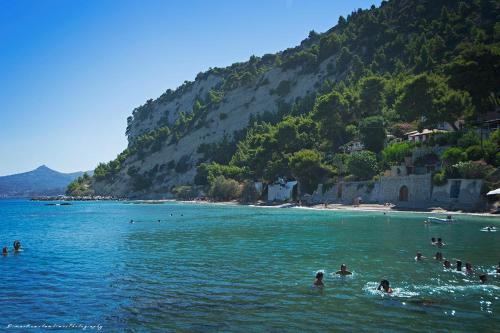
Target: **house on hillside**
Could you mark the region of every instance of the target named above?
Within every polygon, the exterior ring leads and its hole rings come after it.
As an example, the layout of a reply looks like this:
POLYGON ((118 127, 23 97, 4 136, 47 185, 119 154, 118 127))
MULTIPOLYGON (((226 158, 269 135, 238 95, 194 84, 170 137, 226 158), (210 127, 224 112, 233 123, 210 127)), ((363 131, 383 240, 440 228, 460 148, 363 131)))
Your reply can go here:
POLYGON ((340 147, 344 153, 351 153, 359 151, 364 150, 365 147, 363 143, 359 140, 353 140, 340 147))
POLYGON ((428 140, 432 136, 441 133, 445 133, 448 131, 437 129, 428 130, 430 129, 425 129, 421 132, 417 131, 412 131, 404 134, 404 135, 407 139, 407 141, 414 142, 424 142, 428 140))

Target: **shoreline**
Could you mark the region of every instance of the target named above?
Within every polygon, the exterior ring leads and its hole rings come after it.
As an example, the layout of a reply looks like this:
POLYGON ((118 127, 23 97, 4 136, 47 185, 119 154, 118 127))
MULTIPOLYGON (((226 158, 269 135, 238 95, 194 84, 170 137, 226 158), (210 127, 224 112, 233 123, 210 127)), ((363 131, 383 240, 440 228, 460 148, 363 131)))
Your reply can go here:
POLYGON ((222 205, 220 206, 245 206, 259 208, 299 209, 305 210, 324 211, 346 211, 359 212, 412 213, 424 214, 425 213, 432 214, 455 215, 464 215, 488 217, 500 217, 499 215, 486 212, 473 212, 451 211, 437 208, 432 210, 400 209, 394 207, 386 206, 379 204, 361 204, 357 206, 338 204, 328 204, 326 208, 324 204, 318 204, 310 206, 299 206, 293 203, 286 203, 274 205, 262 203, 241 203, 237 201, 225 201, 217 202, 197 200, 187 200, 166 199, 162 200, 130 200, 133 201, 139 201, 139 203, 149 204, 171 202, 193 204, 222 205))
POLYGON ((227 206, 244 206, 260 208, 280 208, 322 211, 342 211, 365 212, 382 212, 407 213, 455 215, 464 215, 490 217, 500 217, 498 214, 494 214, 487 212, 468 212, 447 210, 439 207, 429 207, 429 209, 408 208, 408 209, 395 206, 387 206, 380 204, 361 204, 357 205, 335 204, 318 204, 307 206, 300 206, 294 203, 269 204, 262 201, 255 203, 243 203, 236 201, 217 201, 195 200, 161 199, 131 199, 107 197, 99 197, 95 198, 87 197, 60 197, 56 198, 52 197, 39 197, 26 200, 43 202, 50 201, 82 201, 86 202, 93 201, 117 201, 129 204, 161 204, 169 202, 196 204, 205 204, 227 206))

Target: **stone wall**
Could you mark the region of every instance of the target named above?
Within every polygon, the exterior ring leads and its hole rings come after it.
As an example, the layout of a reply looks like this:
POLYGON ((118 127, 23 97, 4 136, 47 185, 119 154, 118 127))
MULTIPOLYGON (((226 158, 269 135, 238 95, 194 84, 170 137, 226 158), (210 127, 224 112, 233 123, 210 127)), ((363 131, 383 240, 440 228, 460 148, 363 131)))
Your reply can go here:
POLYGON ((442 186, 433 186, 432 202, 440 204, 447 204, 448 207, 453 208, 458 207, 456 208, 474 209, 478 208, 483 202, 481 195, 481 191, 483 180, 481 179, 448 179, 447 183, 442 186))
POLYGON ((450 179, 445 186, 432 186, 432 175, 429 173, 424 175, 392 176, 382 176, 379 181, 349 182, 340 182, 325 190, 321 183, 312 195, 302 198, 307 202, 311 204, 329 203, 346 204, 353 204, 359 196, 363 203, 377 203, 381 204, 388 203, 394 204, 399 207, 420 209, 439 206, 444 208, 451 209, 478 210, 485 201, 481 195, 482 179, 450 179))

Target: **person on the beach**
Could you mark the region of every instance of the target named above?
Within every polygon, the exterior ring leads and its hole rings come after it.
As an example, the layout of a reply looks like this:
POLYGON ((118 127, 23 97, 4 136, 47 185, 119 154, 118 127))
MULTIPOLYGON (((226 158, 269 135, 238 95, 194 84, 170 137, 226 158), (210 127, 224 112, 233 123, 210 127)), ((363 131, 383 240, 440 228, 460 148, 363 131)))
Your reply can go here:
POLYGON ((456 263, 456 270, 458 271, 462 271, 462 262, 459 260, 457 260, 456 263))
POLYGON ((335 273, 343 276, 347 275, 351 275, 352 274, 351 272, 347 270, 347 266, 344 264, 343 264, 340 266, 340 270, 335 273))
POLYGON ((382 290, 387 293, 391 293, 394 291, 390 288, 390 284, 389 281, 384 279, 384 280, 381 281, 377 289, 378 291, 382 290))
POLYGON ((472 266, 471 264, 467 262, 465 265, 466 267, 466 273, 468 274, 472 274, 473 272, 472 266))
POLYGON ((479 276, 479 278, 481 282, 481 283, 485 284, 487 281, 487 275, 485 274, 483 274, 479 276))
POLYGON ((323 287, 324 285, 323 280, 323 276, 324 276, 323 272, 317 272, 314 283, 312 284, 316 287, 323 287))
POLYGON ((13 244, 14 250, 16 252, 20 251, 21 245, 20 241, 19 240, 15 240, 13 244))
POLYGON ((445 245, 445 244, 442 240, 442 238, 438 238, 437 243, 436 241, 436 246, 441 247, 445 245))
POLYGON ((436 254, 434 258, 435 258, 435 260, 441 261, 443 260, 443 256, 441 252, 436 252, 436 254))
POLYGON ((443 262, 443 264, 444 268, 448 268, 447 269, 451 268, 451 264, 450 261, 446 260, 443 262))
POLYGON ((8 248, 7 247, 3 247, 2 251, 2 255, 6 256, 8 253, 8 248))
POLYGON ((420 253, 422 252, 417 252, 416 257, 415 255, 415 260, 417 261, 421 261, 426 258, 420 253))

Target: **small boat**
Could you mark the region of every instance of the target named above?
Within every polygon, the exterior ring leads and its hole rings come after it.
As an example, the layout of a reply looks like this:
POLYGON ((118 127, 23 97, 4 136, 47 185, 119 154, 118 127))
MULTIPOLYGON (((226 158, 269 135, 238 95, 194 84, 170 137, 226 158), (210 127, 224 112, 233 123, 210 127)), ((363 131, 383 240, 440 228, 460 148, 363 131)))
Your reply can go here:
POLYGON ((430 222, 437 223, 450 224, 457 221, 450 216, 449 216, 446 218, 428 217, 427 216, 427 221, 430 222))

